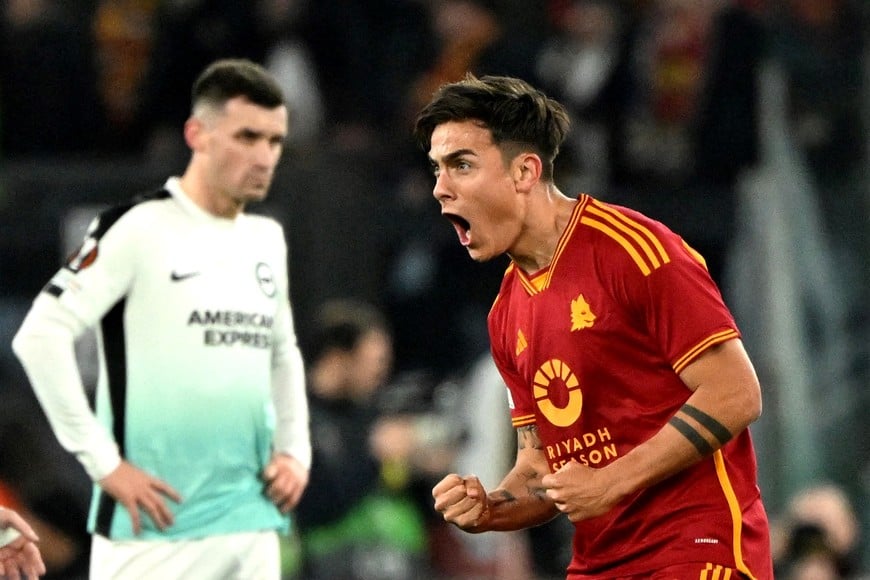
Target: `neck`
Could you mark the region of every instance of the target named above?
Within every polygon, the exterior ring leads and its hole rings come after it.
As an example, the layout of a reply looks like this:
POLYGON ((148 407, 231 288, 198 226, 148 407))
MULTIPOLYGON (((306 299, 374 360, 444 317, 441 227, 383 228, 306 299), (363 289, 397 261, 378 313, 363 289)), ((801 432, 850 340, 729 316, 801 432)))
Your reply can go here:
POLYGON ((526 217, 522 240, 508 255, 526 274, 532 274, 545 268, 550 265, 561 237, 567 226, 576 205, 576 200, 565 196, 551 183, 541 195, 535 196, 526 217))
POLYGON ((231 219, 237 217, 244 209, 244 204, 225 196, 220 195, 212 189, 201 175, 197 172, 193 166, 189 166, 180 179, 180 185, 189 198, 198 206, 207 212, 217 217, 231 219))

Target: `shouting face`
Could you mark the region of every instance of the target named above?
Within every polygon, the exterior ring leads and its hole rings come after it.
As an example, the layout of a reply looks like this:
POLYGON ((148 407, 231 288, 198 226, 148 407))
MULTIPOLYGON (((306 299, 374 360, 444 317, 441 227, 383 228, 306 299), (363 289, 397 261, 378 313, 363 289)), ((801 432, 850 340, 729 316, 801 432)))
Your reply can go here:
POLYGON ((484 261, 512 251, 518 243, 523 230, 527 196, 516 186, 519 175, 518 158, 506 159, 502 150, 493 142, 490 130, 474 121, 447 122, 437 126, 432 134, 429 156, 436 180, 433 194, 440 204, 442 214, 453 223, 460 242, 475 261, 484 261))

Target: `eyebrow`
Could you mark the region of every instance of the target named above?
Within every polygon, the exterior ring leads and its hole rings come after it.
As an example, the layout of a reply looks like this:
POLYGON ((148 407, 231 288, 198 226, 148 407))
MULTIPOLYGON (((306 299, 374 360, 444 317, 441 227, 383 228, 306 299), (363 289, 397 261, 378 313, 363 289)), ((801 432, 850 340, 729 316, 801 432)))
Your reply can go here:
POLYGON ((272 133, 268 131, 260 130, 249 127, 241 127, 236 131, 235 135, 255 138, 259 139, 264 138, 268 140, 278 140, 283 141, 287 139, 287 133, 272 133))
MULTIPOLYGON (((440 160, 445 164, 449 164, 461 157, 465 155, 471 155, 476 156, 476 154, 473 150, 469 149, 462 149, 449 153, 440 160)), ((437 164, 437 161, 430 156, 430 160, 433 164, 437 164)))

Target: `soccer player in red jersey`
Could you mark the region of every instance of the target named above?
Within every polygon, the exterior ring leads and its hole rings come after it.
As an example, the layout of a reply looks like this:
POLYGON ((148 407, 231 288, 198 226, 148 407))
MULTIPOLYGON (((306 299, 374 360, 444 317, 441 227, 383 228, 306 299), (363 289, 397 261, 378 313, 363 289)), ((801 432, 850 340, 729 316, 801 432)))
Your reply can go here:
POLYGON ((576 526, 568 579, 608 578, 712 580, 773 578, 768 523, 757 482, 756 459, 748 427, 761 413, 760 386, 736 325, 700 255, 664 225, 630 209, 605 203, 585 194, 570 199, 553 182, 553 162, 570 127, 567 113, 560 104, 517 78, 472 76, 441 87, 418 116, 414 135, 428 155, 435 175, 434 195, 472 258, 480 262, 505 254, 512 258, 488 319, 493 358, 507 386, 511 418, 519 436, 516 463, 495 490, 487 492, 476 477, 449 474, 433 488, 434 507, 449 522, 470 533, 531 527, 563 514, 576 526))

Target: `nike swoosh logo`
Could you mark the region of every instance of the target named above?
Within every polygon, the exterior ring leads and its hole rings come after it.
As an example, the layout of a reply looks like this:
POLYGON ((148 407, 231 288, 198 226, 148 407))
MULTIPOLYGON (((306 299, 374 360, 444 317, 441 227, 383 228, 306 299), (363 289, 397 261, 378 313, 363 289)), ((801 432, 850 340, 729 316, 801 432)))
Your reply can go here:
POLYGON ((170 277, 171 281, 175 282, 180 281, 197 276, 201 273, 197 271, 189 272, 179 273, 175 271, 172 271, 170 277))

